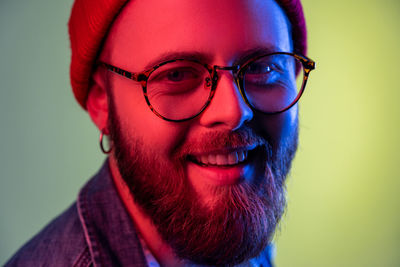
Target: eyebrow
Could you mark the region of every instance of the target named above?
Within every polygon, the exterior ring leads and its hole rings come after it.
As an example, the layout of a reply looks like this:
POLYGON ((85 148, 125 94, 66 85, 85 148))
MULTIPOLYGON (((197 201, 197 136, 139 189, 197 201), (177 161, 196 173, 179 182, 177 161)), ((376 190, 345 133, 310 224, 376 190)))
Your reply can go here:
POLYGON ((269 45, 267 46, 259 46, 243 51, 240 52, 238 57, 234 60, 234 64, 232 65, 239 65, 244 63, 254 57, 255 57, 272 53, 277 52, 292 52, 290 51, 284 51, 278 47, 273 45, 269 45))
POLYGON ((208 54, 196 51, 169 51, 160 55, 154 59, 149 62, 145 67, 146 70, 150 69, 155 66, 167 61, 179 59, 183 59, 196 60, 202 62, 210 62, 213 58, 211 54, 208 54))
MULTIPOLYGON (((167 61, 179 59, 184 59, 195 60, 209 64, 213 59, 215 57, 210 54, 197 51, 167 51, 149 62, 144 69, 147 70, 152 68, 155 66, 167 61)), ((290 52, 288 51, 283 51, 276 46, 269 45, 267 46, 258 46, 247 50, 241 51, 237 53, 238 55, 234 61, 232 65, 238 65, 242 64, 253 57, 259 56, 260 55, 267 54, 275 52, 290 52)))

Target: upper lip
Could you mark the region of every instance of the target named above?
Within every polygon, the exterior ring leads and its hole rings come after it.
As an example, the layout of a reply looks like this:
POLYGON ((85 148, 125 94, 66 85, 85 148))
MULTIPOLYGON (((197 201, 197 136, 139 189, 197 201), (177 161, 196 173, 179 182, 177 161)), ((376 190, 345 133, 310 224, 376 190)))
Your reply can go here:
POLYGON ((255 144, 251 145, 234 147, 229 147, 221 149, 211 149, 207 150, 199 151, 195 153, 191 153, 191 156, 199 157, 200 156, 214 154, 228 154, 236 151, 249 151, 253 150, 258 146, 255 144))

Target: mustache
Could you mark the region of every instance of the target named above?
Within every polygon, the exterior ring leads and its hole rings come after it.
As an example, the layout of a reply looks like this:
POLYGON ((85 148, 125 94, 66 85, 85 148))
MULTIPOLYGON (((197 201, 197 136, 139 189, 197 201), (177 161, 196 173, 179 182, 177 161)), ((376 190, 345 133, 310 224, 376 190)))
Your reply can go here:
POLYGON ((270 146, 269 142, 265 139, 259 135, 253 130, 247 127, 243 127, 239 129, 234 131, 217 131, 207 132, 202 134, 194 139, 188 140, 181 144, 180 148, 177 153, 180 156, 184 156, 196 154, 207 153, 211 153, 220 150, 231 150, 243 148, 263 146, 269 148, 270 146))

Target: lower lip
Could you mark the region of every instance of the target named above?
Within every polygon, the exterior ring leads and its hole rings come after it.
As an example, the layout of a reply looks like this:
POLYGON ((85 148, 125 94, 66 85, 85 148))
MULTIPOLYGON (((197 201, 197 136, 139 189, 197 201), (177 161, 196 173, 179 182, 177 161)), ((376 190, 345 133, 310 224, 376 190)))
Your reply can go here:
POLYGON ((190 161, 188 161, 187 168, 189 178, 195 179, 198 183, 200 180, 209 184, 220 186, 227 185, 231 185, 239 183, 251 177, 254 168, 249 162, 230 166, 220 166, 222 167, 207 165, 200 165, 190 161))

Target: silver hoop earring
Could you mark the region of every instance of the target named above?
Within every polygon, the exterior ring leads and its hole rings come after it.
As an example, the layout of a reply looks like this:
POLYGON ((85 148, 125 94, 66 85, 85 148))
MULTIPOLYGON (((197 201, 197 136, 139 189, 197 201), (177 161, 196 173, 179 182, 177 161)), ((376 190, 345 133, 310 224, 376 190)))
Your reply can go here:
POLYGON ((109 154, 111 152, 112 148, 111 145, 110 148, 107 150, 106 151, 103 145, 103 138, 105 134, 104 133, 104 129, 102 129, 100 133, 100 137, 99 140, 101 151, 105 154, 109 154))

